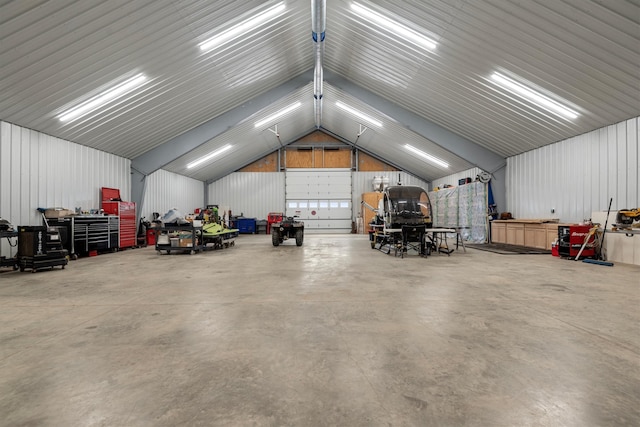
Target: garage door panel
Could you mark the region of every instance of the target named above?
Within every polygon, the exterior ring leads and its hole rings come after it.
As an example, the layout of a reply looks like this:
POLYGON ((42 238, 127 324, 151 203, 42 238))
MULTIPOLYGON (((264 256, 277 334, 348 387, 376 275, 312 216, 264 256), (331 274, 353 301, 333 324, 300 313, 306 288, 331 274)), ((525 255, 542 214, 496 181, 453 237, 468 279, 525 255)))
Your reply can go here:
POLYGON ((286 181, 287 216, 293 216, 296 211, 300 211, 300 219, 305 220, 305 229, 332 232, 351 232, 352 210, 351 202, 352 195, 351 170, 313 170, 311 171, 286 171, 286 181))

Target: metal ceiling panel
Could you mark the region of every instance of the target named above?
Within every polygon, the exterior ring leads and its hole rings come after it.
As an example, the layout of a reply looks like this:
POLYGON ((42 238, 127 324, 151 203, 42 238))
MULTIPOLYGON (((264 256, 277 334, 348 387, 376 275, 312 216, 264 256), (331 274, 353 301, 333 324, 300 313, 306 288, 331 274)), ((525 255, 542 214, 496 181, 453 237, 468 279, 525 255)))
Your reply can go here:
POLYGON ((230 1, 114 0, 106 2, 66 1, 42 2, 28 9, 21 1, 0 6, 0 16, 4 17, 0 30, 0 119, 126 157, 132 158, 282 83, 312 67, 313 61, 309 31, 309 8, 306 2, 288 1, 285 13, 209 53, 202 53, 197 45, 218 30, 223 30, 276 2, 249 1, 245 2, 230 1), (145 73, 150 79, 141 89, 69 124, 62 124, 55 116, 63 110, 94 95, 106 86, 137 73, 145 73))
POLYGON ((391 118, 384 115, 343 91, 325 82, 325 89, 323 115, 323 127, 332 133, 339 135, 356 146, 403 167, 407 171, 426 181, 431 181, 436 178, 473 167, 472 164, 449 152, 444 148, 406 128, 391 118), (335 101, 339 101, 383 123, 383 127, 378 127, 354 116, 337 107, 335 101), (408 144, 448 163, 450 168, 443 168, 420 158, 406 149, 404 144, 408 144), (359 136, 362 124, 366 126, 366 130, 359 136))
MULTIPOLYGON (((428 35, 439 44, 430 52, 354 14, 351 0, 333 0, 327 4, 324 65, 327 70, 504 157, 511 156, 640 115, 640 6, 637 1, 561 0, 510 1, 506 0, 356 0, 413 30, 428 35), (575 121, 564 120, 496 86, 489 78, 495 70, 526 82, 553 98, 563 99, 581 114, 575 121)), ((198 43, 268 8, 279 1, 189 0, 112 0, 93 3, 81 0, 31 0, 0 3, 0 119, 131 159, 198 126, 311 69, 314 65, 310 3, 306 0, 285 0, 286 12, 209 53, 201 53, 198 43), (147 84, 96 112, 64 125, 56 118, 60 112, 139 72, 148 76, 147 84)), ((397 124, 385 117, 383 129, 364 132, 357 144, 427 180, 469 168, 473 159, 463 160, 397 124), (412 141, 414 145, 450 162, 450 171, 426 166, 397 148, 397 141, 412 141)), ((204 181, 221 176, 279 146, 271 131, 256 132, 248 121, 172 163, 170 169, 204 181), (184 165, 210 149, 228 142, 242 141, 242 147, 226 152, 226 163, 185 172, 184 165)), ((360 109, 376 115, 375 109, 332 89, 326 81, 322 127, 351 141, 359 130, 345 113, 330 105, 334 97, 341 97, 360 109)), ((283 142, 313 128, 312 87, 307 93, 296 91, 265 110, 276 111, 290 99, 300 99, 304 105, 278 125, 283 142)))
POLYGON ((295 140, 299 137, 315 127, 313 111, 313 84, 311 80, 307 85, 285 97, 274 101, 274 103, 223 134, 213 139, 187 154, 166 165, 163 169, 204 181, 213 181, 239 169, 251 162, 264 156, 295 140), (232 148, 210 161, 191 169, 187 168, 188 164, 227 145, 232 144, 232 148), (297 109, 262 126, 256 127, 255 123, 283 110, 296 102, 302 103, 297 109), (274 133, 276 125, 279 137, 274 133))
POLYGON ((415 113, 420 115, 505 157, 520 153, 640 114, 640 7, 632 2, 575 0, 513 2, 502 0, 401 2, 381 0, 361 3, 384 11, 394 19, 435 38, 439 44, 433 53, 419 48, 368 22, 352 12, 349 1, 338 1, 327 10, 327 35, 325 62, 327 68, 415 113), (568 101, 579 109, 581 116, 573 122, 558 118, 496 87, 488 78, 492 73, 500 70, 510 72, 568 101))

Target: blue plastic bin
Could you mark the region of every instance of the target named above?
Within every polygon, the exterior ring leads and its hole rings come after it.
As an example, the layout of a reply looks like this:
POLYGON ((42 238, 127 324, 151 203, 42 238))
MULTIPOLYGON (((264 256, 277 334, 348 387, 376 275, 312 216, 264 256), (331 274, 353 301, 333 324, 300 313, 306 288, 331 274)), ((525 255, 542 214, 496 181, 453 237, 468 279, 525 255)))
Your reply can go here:
POLYGON ((237 221, 236 227, 238 228, 239 232, 239 233, 248 234, 254 234, 256 231, 256 219, 254 218, 238 218, 237 221))

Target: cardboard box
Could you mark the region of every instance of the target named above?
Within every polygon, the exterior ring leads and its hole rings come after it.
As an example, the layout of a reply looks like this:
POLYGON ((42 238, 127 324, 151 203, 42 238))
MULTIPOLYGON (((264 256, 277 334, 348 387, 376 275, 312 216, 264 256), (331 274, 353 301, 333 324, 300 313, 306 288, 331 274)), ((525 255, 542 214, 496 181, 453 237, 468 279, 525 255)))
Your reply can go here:
POLYGON ((179 239, 179 246, 181 247, 185 247, 189 248, 194 246, 193 245, 192 238, 190 237, 188 238, 183 238, 179 239))

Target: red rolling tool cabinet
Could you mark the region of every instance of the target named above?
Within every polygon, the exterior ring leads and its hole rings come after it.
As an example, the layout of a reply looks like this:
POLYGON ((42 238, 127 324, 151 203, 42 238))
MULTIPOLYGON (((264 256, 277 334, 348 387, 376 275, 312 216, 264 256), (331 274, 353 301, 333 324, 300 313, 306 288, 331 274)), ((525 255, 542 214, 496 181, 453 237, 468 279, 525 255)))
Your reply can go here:
MULTIPOLYGON (((583 245, 587 236, 588 236, 591 226, 587 225, 572 225, 568 226, 558 226, 559 244, 558 248, 560 256, 564 257, 575 258, 583 245)), ((591 235, 584 249, 581 254, 580 258, 593 258, 595 255, 595 236, 591 235)))
POLYGON ((126 248, 135 246, 137 242, 136 235, 136 209, 135 202, 130 202, 122 201, 119 189, 102 187, 101 192, 102 208, 106 214, 117 215, 119 219, 119 248, 126 248))

